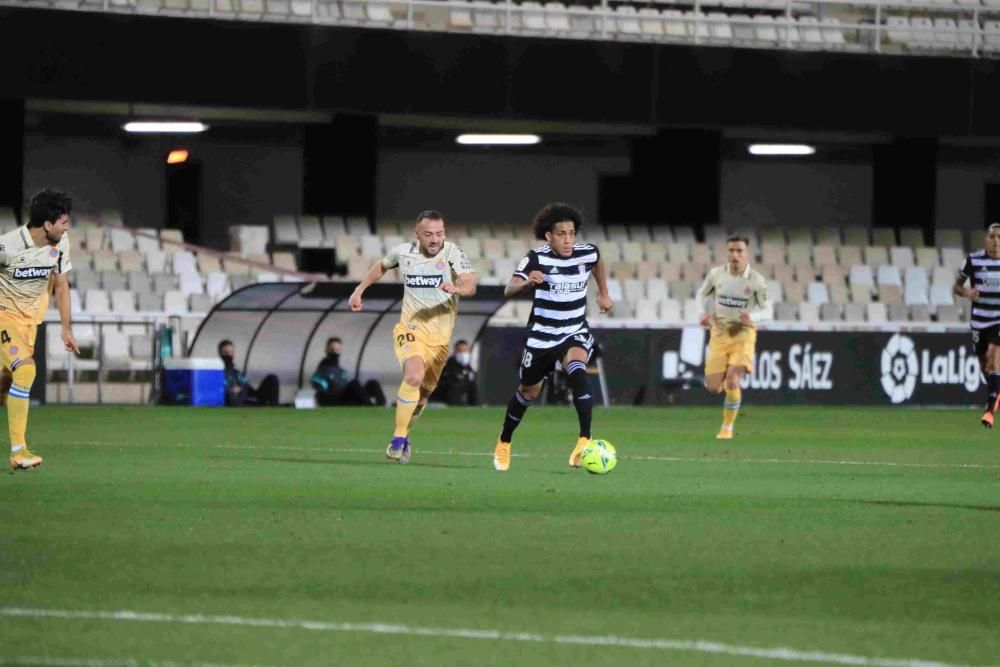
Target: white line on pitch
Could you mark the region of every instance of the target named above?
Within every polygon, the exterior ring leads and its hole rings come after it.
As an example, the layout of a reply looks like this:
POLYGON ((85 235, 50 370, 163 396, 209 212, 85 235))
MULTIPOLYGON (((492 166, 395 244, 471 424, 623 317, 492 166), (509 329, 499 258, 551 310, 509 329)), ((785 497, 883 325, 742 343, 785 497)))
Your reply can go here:
POLYGON ((143 660, 132 658, 79 658, 44 656, 22 656, 8 657, 0 656, 0 665, 8 665, 42 667, 240 667, 235 665, 212 663, 143 660))
MULTIPOLYGON (((627 460, 673 462, 763 464, 870 466, 941 469, 1000 469, 1000 465, 967 463, 915 463, 876 461, 793 459, 731 459, 716 457, 627 456, 622 455, 620 459, 627 460)), ((299 447, 276 445, 261 446, 257 445, 222 444, 204 445, 216 449, 297 451, 308 452, 381 454, 381 449, 325 447, 299 447)), ((448 451, 433 451, 420 449, 419 454, 435 455, 483 457, 492 456, 492 452, 448 451)), ((64 443, 69 445, 124 447, 145 447, 134 443, 118 443, 77 441, 64 443)), ((513 457, 530 458, 554 458, 563 455, 547 454, 511 453, 513 457)), ((177 447, 202 447, 199 445, 187 445, 181 444, 170 445, 177 447)), ((162 445, 149 445, 149 447, 159 447, 162 445)))
POLYGON ((609 636, 548 635, 537 633, 522 633, 480 629, 440 628, 381 623, 338 623, 308 620, 256 618, 194 614, 153 613, 133 611, 66 610, 12 607, 0 607, 0 616, 16 617, 73 619, 203 625, 203 624, 303 630, 326 632, 362 633, 429 637, 632 648, 728 655, 786 661, 812 662, 867 667, 969 667, 952 663, 904 658, 884 658, 814 651, 804 651, 788 647, 763 648, 700 640, 666 639, 649 639, 609 636))

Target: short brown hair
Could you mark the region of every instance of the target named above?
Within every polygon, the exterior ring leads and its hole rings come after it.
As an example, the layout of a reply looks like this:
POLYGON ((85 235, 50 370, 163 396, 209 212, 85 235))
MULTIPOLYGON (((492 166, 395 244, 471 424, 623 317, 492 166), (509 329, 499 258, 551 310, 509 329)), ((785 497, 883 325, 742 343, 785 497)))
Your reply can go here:
POLYGON ((726 240, 727 244, 731 242, 742 242, 748 246, 749 246, 749 238, 746 236, 738 234, 733 234, 728 236, 726 240))

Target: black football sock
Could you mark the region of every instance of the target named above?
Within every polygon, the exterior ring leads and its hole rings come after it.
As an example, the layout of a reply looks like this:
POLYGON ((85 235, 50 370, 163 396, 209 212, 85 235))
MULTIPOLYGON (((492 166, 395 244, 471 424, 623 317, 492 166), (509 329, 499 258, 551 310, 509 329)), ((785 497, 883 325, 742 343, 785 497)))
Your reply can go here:
POLYGON ((590 438, 592 421, 592 398, 586 364, 581 361, 573 360, 567 366, 568 381, 572 389, 579 422, 579 434, 581 438, 590 438))
POLYGON ((508 404, 502 432, 500 438, 502 442, 510 443, 512 440, 512 435, 514 431, 520 423, 526 411, 532 402, 523 396, 520 391, 516 391, 508 404))

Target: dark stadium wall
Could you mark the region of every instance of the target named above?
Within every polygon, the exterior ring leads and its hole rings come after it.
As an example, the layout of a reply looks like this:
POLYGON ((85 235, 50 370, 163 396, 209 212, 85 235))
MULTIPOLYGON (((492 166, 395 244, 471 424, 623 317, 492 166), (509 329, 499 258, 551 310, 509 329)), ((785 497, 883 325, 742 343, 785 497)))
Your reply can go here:
POLYGON ((869 225, 871 220, 872 168, 870 164, 857 164, 802 162, 777 162, 761 160, 727 160, 722 163, 720 206, 720 224, 733 229, 766 226, 807 226, 869 225))
POLYGON ((567 201, 579 206, 588 220, 596 220, 599 175, 626 172, 629 164, 628 156, 569 156, 488 152, 437 152, 386 150, 380 153, 378 169, 378 217, 409 220, 419 211, 428 207, 441 209, 452 221, 472 223, 507 222, 527 225, 536 211, 549 201, 567 201))
POLYGON ((130 101, 203 105, 232 105, 386 113, 467 114, 487 118, 543 119, 707 127, 725 126, 876 131, 915 136, 1000 136, 1000 63, 984 59, 912 57, 563 40, 273 24, 21 9, 0 7, 0 84, 8 97, 130 101))
POLYGON ((299 213, 302 205, 302 148, 296 141, 237 141, 207 137, 176 139, 146 137, 138 139, 120 134, 102 137, 86 137, 36 131, 26 134, 24 167, 26 196, 45 186, 61 186, 73 194, 78 212, 119 211, 128 226, 162 227, 165 219, 165 157, 171 148, 188 147, 192 157, 202 165, 203 221, 200 241, 206 246, 229 249, 228 227, 238 224, 269 225, 276 213, 299 213))
POLYGON ((937 178, 936 226, 942 228, 956 228, 974 231, 977 244, 979 234, 988 222, 985 217, 986 184, 1000 183, 1000 155, 994 150, 980 148, 974 151, 953 149, 942 151, 939 157, 937 178))

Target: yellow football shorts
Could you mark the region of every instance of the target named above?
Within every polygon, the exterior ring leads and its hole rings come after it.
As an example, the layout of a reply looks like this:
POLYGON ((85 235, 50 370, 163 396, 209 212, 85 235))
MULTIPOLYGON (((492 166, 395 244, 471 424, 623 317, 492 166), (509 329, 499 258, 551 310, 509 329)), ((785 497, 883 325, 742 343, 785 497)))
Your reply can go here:
POLYGON ((393 328, 393 340, 396 357, 401 367, 408 358, 419 357, 423 359, 425 367, 425 373, 421 389, 431 392, 437 387, 441 374, 449 356, 449 345, 431 345, 424 342, 425 335, 418 330, 412 330, 403 324, 399 323, 393 328))
POLYGON ((724 373, 728 366, 737 366, 745 368, 749 372, 753 372, 753 365, 757 332, 754 327, 743 327, 734 335, 730 334, 726 329, 713 325, 711 333, 705 365, 705 376, 724 373))
POLYGON ((4 368, 11 369, 17 360, 32 359, 37 330, 36 324, 27 324, 10 320, 5 318, 0 318, 0 359, 4 368))

